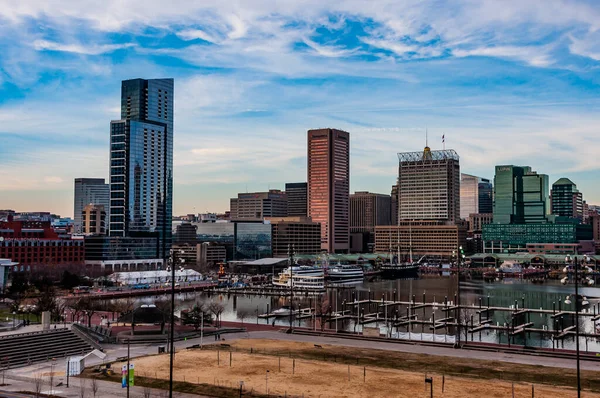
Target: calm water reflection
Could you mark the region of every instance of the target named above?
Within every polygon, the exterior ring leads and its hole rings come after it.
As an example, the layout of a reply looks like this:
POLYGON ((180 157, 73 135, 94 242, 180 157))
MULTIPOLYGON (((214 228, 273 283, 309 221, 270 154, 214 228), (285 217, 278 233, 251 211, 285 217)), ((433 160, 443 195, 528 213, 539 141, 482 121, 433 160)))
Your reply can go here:
MULTIPOLYGON (((359 300, 366 300, 370 297, 374 300, 391 300, 394 296, 397 300, 408 301, 413 297, 417 303, 423 301, 441 303, 434 312, 431 308, 414 310, 419 319, 430 320, 434 318, 438 320, 455 314, 443 312, 445 298, 450 302, 454 302, 457 289, 455 277, 426 277, 421 279, 365 282, 354 289, 331 289, 319 297, 295 296, 294 308, 317 308, 317 312, 341 312, 344 308, 344 302, 349 303, 359 300)), ((461 304, 471 306, 472 310, 464 311, 463 318, 470 323, 472 314, 475 325, 480 321, 477 312, 480 305, 484 307, 488 305, 500 307, 515 306, 538 309, 574 310, 573 304, 564 304, 565 297, 574 291, 574 285, 563 286, 556 281, 550 281, 544 284, 533 284, 527 281, 505 279, 499 282, 489 283, 477 280, 461 282, 461 304)), ((178 296, 177 310, 193 307, 194 303, 213 300, 221 302, 225 308, 221 318, 226 321, 243 321, 249 323, 272 324, 274 318, 266 319, 258 318, 257 314, 264 314, 289 304, 289 299, 285 297, 183 294, 178 296)), ((372 323, 368 327, 379 327, 381 333, 387 333, 393 337, 453 342, 455 330, 441 328, 433 332, 429 325, 415 325, 410 329, 406 327, 387 329, 385 319, 372 323)), ((550 335, 532 333, 528 336, 520 335, 510 340, 513 344, 548 347, 574 348, 573 338, 555 343, 550 335)), ((532 322, 534 329, 567 327, 572 325, 572 317, 567 315, 554 319, 548 314, 531 314, 517 323, 532 322)), ((469 340, 507 344, 508 338, 505 333, 489 330, 480 333, 468 334, 469 340)), ((591 311, 599 304, 600 288, 582 287, 579 292, 590 300, 590 308, 583 311, 591 311)), ((350 331, 359 331, 363 328, 350 320, 332 322, 331 328, 350 331)), ((490 321, 494 325, 510 324, 510 313, 496 311, 491 314, 490 321)), ((600 344, 596 338, 581 338, 581 350, 600 351, 600 344)), ((580 324, 580 333, 594 333, 595 327, 590 317, 582 317, 580 324)), ((314 328, 321 328, 318 319, 315 325, 311 318, 294 320, 294 324, 314 328)), ((363 304, 360 313, 370 313, 377 311, 377 304, 363 304)), ((275 318, 275 325, 289 325, 289 318, 275 318)), ((407 315, 408 306, 399 306, 398 316, 407 315)), ((150 303, 157 301, 155 297, 139 299, 139 303, 150 303)), ((390 314, 381 314, 393 319, 395 310, 389 308, 390 314)), ((351 306, 347 305, 346 309, 350 310, 351 306)), ((487 319, 484 313, 482 320, 487 319)))

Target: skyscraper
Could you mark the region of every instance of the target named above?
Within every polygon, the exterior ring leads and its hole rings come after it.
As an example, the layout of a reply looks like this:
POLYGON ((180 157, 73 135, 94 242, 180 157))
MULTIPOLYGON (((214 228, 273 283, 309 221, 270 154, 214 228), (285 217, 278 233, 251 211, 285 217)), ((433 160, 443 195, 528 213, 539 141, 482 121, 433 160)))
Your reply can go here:
POLYGON ((305 181, 301 183, 285 183, 285 191, 287 195, 288 205, 288 216, 307 216, 308 212, 307 208, 308 202, 308 185, 305 181))
POLYGON ((461 174, 460 193, 460 217, 463 219, 468 219, 470 214, 479 214, 492 213, 493 209, 492 186, 489 179, 487 179, 467 174, 461 174))
POLYGON ((104 210, 109 209, 109 185, 105 183, 105 179, 101 178, 76 178, 74 181, 74 233, 82 233, 82 213, 86 205, 92 204, 104 206, 104 210))
POLYGON ((349 133, 335 129, 327 128, 308 131, 308 214, 313 221, 321 224, 321 248, 331 253, 336 252, 348 252, 349 246, 349 133))
POLYGON ((391 196, 387 195, 360 191, 350 195, 350 232, 367 232, 374 233, 376 226, 384 226, 391 225, 391 196))
POLYGON ((453 150, 444 150, 432 151, 426 146, 422 152, 413 152, 399 153, 398 202, 398 221, 409 220, 434 220, 456 222, 460 220, 460 176, 459 155, 453 150))
POLYGON ((548 222, 549 208, 549 180, 547 175, 537 173, 527 166, 500 165, 495 168, 494 189, 493 219, 495 224, 531 224, 548 222))
POLYGON ((111 121, 110 186, 111 198, 110 211, 109 235, 113 237, 140 236, 151 234, 159 234, 159 253, 163 259, 167 257, 171 241, 173 158, 173 113, 174 83, 173 79, 134 79, 123 81, 121 93, 121 120, 111 121))
POLYGON ((576 184, 567 178, 561 178, 552 185, 551 196, 552 214, 562 217, 576 218, 582 221, 584 217, 584 209, 582 193, 577 188, 576 184))
POLYGON ((257 221, 262 220, 266 217, 283 217, 287 216, 288 204, 286 193, 279 190, 270 190, 267 192, 239 193, 237 198, 231 198, 230 202, 231 220, 252 220, 257 221))

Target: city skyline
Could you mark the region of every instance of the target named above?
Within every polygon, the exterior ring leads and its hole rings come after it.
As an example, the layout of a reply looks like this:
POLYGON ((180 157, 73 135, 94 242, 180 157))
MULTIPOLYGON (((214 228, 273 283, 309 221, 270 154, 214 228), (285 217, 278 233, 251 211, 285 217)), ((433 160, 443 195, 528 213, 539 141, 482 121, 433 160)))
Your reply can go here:
POLYGON ((227 210, 229 198, 239 192, 284 188, 285 182, 304 181, 306 173, 305 130, 321 127, 338 128, 352 133, 350 191, 388 193, 396 178, 396 153, 423 149, 427 128, 431 149, 442 149, 441 137, 461 155, 461 172, 493 179, 496 164, 528 165, 550 177, 550 184, 564 176, 575 182, 589 204, 600 204, 600 186, 595 184, 600 167, 594 154, 598 153, 598 52, 595 48, 599 10, 584 0, 563 8, 559 1, 494 4, 462 2, 446 5, 355 2, 342 5, 325 2, 301 3, 224 6, 217 2, 201 6, 179 3, 175 6, 151 2, 144 7, 131 3, 131 12, 123 13, 111 2, 100 4, 74 2, 71 7, 7 2, 0 9, 1 42, 6 51, 0 59, 0 181, 1 205, 19 211, 46 210, 73 217, 73 178, 108 178, 106 121, 120 118, 116 102, 121 80, 138 77, 148 78, 175 77, 178 130, 174 145, 174 214, 227 210))

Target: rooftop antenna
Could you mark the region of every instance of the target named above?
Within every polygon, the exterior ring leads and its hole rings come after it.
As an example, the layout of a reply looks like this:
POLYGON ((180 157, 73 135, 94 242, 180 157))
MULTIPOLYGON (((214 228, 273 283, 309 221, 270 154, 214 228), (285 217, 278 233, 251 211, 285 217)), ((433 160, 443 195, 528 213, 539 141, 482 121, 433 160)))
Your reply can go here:
POLYGON ((426 147, 428 147, 428 130, 426 126, 426 147))

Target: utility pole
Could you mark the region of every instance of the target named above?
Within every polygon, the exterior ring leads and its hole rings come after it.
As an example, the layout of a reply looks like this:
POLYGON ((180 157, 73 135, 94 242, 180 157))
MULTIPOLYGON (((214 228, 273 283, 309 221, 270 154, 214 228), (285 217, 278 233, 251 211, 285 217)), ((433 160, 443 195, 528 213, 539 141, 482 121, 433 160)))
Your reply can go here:
POLYGON ((171 299, 170 334, 170 348, 169 377, 169 398, 173 398, 173 376, 174 354, 174 328, 175 318, 174 314, 175 306, 175 263, 174 259, 175 253, 171 248, 170 264, 171 262, 171 299))
POLYGON ((293 314, 294 310, 293 303, 293 276, 294 254, 294 246, 292 245, 288 245, 289 268, 290 270, 290 331, 293 331, 293 314))
POLYGON ((130 351, 130 346, 131 336, 128 340, 127 345, 127 362, 126 381, 126 385, 127 389, 126 396, 128 398, 130 397, 130 351))

